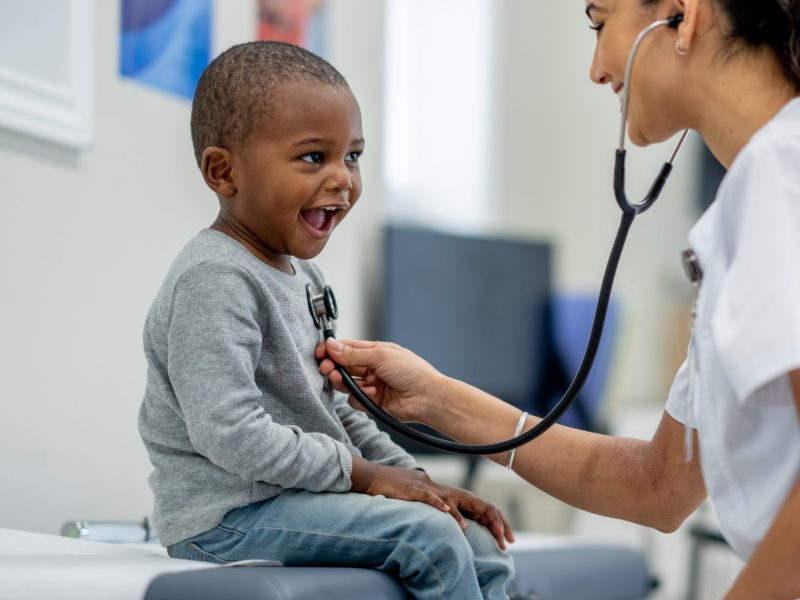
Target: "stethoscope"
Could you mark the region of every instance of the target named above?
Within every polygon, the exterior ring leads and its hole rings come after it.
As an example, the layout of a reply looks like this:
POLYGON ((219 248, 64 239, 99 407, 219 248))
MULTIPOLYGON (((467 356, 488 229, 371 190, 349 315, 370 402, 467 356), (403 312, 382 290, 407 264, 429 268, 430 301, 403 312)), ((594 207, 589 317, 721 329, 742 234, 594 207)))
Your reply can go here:
MULTIPOLYGON (((672 170, 673 163, 688 133, 684 131, 669 161, 664 164, 643 201, 637 204, 629 202, 625 191, 626 131, 631 76, 636 55, 644 39, 657 28, 664 26, 675 29, 684 20, 681 13, 667 19, 656 21, 640 32, 633 44, 626 66, 622 98, 620 142, 616 154, 614 177, 614 189, 616 200, 622 211, 622 217, 603 279, 590 336, 582 362, 572 382, 562 398, 532 429, 514 438, 488 445, 467 445, 444 439, 412 428, 389 415, 364 394, 346 368, 336 363, 335 368, 341 374, 345 387, 368 412, 380 422, 408 438, 442 450, 473 455, 495 454, 510 451, 537 438, 555 424, 573 402, 586 382, 598 350, 616 272, 629 229, 635 217, 649 209, 659 197, 672 170)), ((330 286, 325 286, 321 294, 314 294, 309 284, 306 288, 309 311, 317 328, 322 330, 324 339, 334 338, 334 322, 338 317, 338 309, 335 296, 330 286)))

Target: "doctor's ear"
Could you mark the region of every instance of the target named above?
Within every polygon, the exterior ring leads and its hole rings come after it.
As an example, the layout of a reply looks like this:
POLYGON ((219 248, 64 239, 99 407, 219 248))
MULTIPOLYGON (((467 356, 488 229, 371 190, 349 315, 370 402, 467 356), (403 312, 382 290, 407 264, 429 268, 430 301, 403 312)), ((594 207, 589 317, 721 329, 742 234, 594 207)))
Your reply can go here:
POLYGON ((676 13, 683 14, 683 19, 677 28, 676 52, 681 55, 688 54, 698 35, 702 34, 711 28, 713 20, 713 10, 712 8, 713 0, 675 0, 676 13))
POLYGON ((219 147, 207 147, 203 153, 200 166, 201 172, 206 183, 214 192, 223 197, 232 197, 236 192, 236 186, 233 175, 232 154, 229 150, 219 147))

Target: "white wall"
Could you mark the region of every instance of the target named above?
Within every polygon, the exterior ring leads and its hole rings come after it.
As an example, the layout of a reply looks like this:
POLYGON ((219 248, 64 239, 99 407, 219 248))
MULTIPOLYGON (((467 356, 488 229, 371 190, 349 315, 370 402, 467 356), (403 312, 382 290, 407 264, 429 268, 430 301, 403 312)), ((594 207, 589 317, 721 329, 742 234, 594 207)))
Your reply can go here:
MULTIPOLYGON (((195 167, 189 135, 189 103, 118 77, 119 2, 96 1, 95 141, 86 152, 69 151, 0 129, 0 177, 3 182, 0 227, 0 383, 0 526, 54 533, 69 518, 139 519, 151 510, 151 496, 145 480, 150 468, 136 429, 136 416, 144 385, 145 366, 140 335, 146 312, 172 259, 188 239, 214 219, 217 201, 205 187, 195 167)), ((380 159, 381 53, 382 3, 371 0, 337 0, 332 6, 330 59, 348 76, 362 104, 371 156, 364 164, 366 184, 379 191, 377 168, 380 159), (358 23, 359 35, 352 35, 352 23, 358 23)), ((327 251, 323 266, 336 287, 343 307, 342 332, 360 335, 365 317, 363 275, 370 267, 353 232, 369 230, 379 210, 370 190, 327 251)), ((216 0, 215 44, 221 48, 251 38, 254 3, 247 0, 216 0)))
POLYGON ((388 0, 386 46, 385 177, 390 218, 397 221, 414 222, 440 228, 472 232, 485 230, 496 207, 490 190, 492 114, 493 20, 498 3, 494 0, 388 0))

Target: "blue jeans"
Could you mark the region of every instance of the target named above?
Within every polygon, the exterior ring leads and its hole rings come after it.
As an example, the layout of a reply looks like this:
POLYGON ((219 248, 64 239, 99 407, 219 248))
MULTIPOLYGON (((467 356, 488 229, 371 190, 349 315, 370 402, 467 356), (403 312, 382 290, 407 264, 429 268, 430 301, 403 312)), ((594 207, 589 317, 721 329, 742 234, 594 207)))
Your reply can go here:
POLYGON ((315 493, 299 490, 289 490, 274 498, 230 511, 218 526, 204 533, 168 547, 170 556, 222 563, 247 559, 268 559, 280 561, 287 566, 326 566, 375 568, 396 577, 412 596, 419 600, 507 599, 506 586, 513 576, 513 562, 509 555, 498 548, 496 541, 486 528, 472 521, 464 532, 454 518, 426 504, 353 493, 315 493))

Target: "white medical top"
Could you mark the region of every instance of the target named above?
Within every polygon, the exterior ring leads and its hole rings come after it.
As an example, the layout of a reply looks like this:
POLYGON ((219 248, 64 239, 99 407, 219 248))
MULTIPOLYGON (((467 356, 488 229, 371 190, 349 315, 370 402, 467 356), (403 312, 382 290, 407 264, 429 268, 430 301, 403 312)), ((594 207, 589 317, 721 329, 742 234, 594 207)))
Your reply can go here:
POLYGON ((689 370, 684 362, 674 382, 665 408, 673 418, 698 430, 701 465, 705 484, 725 537, 743 561, 750 559, 800 475, 800 424, 788 373, 800 367, 800 99, 793 100, 752 137, 735 160, 720 187, 716 200, 691 230, 688 240, 705 273, 698 297, 695 331, 697 375, 694 401, 688 395, 689 370))

